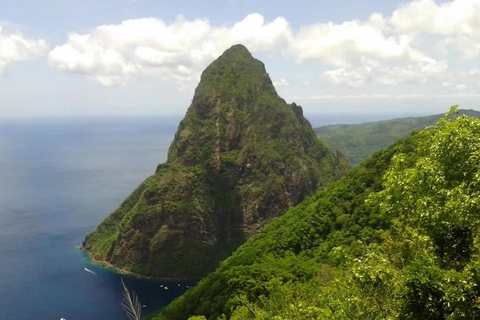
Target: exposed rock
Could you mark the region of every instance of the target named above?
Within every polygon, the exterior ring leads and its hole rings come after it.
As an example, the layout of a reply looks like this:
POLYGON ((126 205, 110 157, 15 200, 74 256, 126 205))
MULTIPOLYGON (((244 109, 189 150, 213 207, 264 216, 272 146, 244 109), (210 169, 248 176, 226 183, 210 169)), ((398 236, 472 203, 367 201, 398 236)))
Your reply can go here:
POLYGON ((169 152, 167 162, 158 166, 155 174, 147 179, 91 234, 87 236, 83 246, 94 258, 142 275, 179 278, 198 278, 214 268, 218 262, 226 257, 248 237, 258 231, 266 222, 283 213, 326 184, 338 178, 348 166, 344 158, 332 152, 316 136, 299 106, 286 104, 277 94, 263 64, 252 57, 244 46, 236 45, 229 49, 204 71, 190 107, 180 124, 169 152))

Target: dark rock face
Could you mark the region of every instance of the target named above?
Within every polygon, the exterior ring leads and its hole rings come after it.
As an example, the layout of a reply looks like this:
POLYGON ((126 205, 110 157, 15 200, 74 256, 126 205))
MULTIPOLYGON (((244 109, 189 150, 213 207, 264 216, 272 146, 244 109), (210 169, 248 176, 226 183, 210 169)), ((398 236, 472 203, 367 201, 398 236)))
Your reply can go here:
POLYGON ((249 236, 256 233, 266 222, 283 213, 326 184, 338 178, 348 166, 344 158, 332 152, 316 136, 300 107, 295 104, 288 105, 277 94, 263 64, 252 57, 244 46, 236 45, 228 50, 205 70, 186 115, 181 122, 169 151, 167 162, 158 166, 155 174, 147 179, 91 234, 87 236, 83 246, 94 258, 136 273, 150 276, 182 278, 198 278, 214 268, 220 260, 224 259, 249 236))

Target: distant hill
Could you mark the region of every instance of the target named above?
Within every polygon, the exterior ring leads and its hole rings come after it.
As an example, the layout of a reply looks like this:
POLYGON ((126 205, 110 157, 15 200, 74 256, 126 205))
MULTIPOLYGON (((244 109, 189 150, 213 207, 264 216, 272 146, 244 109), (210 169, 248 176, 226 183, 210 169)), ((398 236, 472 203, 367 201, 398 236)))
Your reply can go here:
MULTIPOLYGON (((428 126, 434 125, 443 115, 440 114, 423 117, 415 117, 401 118, 383 121, 365 123, 361 124, 349 124, 327 125, 315 129, 316 134, 325 141, 332 150, 338 150, 344 153, 348 158, 352 165, 356 165, 377 151, 386 148, 392 144, 399 138, 405 137, 413 131, 417 131, 423 129, 428 126)), ((471 110, 459 110, 458 113, 478 118, 480 118, 480 111, 471 110)))

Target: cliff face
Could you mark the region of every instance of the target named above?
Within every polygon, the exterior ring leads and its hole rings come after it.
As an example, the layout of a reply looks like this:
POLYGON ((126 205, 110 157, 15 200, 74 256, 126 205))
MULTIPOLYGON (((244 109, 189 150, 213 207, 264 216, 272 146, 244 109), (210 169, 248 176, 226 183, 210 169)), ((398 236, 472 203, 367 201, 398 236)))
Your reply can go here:
POLYGON ((190 107, 180 125, 170 148, 167 162, 158 166, 154 175, 148 178, 108 217, 86 239, 82 247, 96 259, 107 262, 117 267, 148 276, 183 278, 198 278, 213 268, 249 236, 256 233, 266 222, 283 213, 326 184, 338 178, 348 166, 345 158, 332 152, 316 136, 299 106, 287 103, 277 95, 263 64, 252 57, 244 46, 236 45, 225 52, 204 71, 190 107))

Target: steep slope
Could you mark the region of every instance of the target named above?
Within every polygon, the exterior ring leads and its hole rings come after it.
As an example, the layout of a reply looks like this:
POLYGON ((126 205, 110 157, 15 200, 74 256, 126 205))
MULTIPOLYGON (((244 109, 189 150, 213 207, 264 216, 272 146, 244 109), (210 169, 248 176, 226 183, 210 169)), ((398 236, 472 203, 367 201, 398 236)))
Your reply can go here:
POLYGON ((158 320, 184 320, 193 315, 203 315, 210 319, 215 319, 223 314, 230 315, 234 309, 248 302, 257 302, 262 295, 268 295, 277 290, 278 286, 291 282, 310 282, 319 274, 329 279, 334 275, 334 267, 338 262, 333 248, 344 246, 351 252, 356 252, 360 246, 359 240, 369 243, 379 241, 379 231, 387 228, 389 224, 385 217, 373 211, 365 201, 371 193, 382 190, 382 177, 395 153, 411 153, 417 144, 415 135, 398 142, 387 150, 381 151, 348 172, 341 179, 318 192, 267 225, 263 230, 240 247, 213 272, 200 282, 195 288, 191 289, 173 302, 153 319, 158 320))
POLYGON ((303 116, 301 107, 294 104, 288 105, 277 94, 263 64, 253 58, 244 46, 236 45, 225 52, 204 71, 190 107, 180 125, 169 150, 167 162, 158 166, 155 174, 147 179, 91 234, 86 237, 83 247, 94 259, 142 275, 179 278, 198 278, 213 268, 249 236, 256 233, 269 220, 284 213, 288 208, 297 204, 323 186, 339 177, 348 165, 341 155, 332 153, 324 143, 319 140, 308 122, 303 116))
MULTIPOLYGON (((405 137, 413 131, 418 131, 435 124, 443 115, 439 114, 425 117, 415 117, 403 118, 359 124, 343 124, 323 126, 315 129, 315 131, 321 139, 325 141, 332 150, 338 150, 345 154, 352 165, 356 165, 373 154, 375 152, 385 148, 392 144, 399 138, 405 137)), ((473 110, 458 110, 459 115, 467 115, 473 117, 480 118, 480 112, 473 110)))
POLYGON ((248 240, 214 272, 155 316, 155 320, 165 319, 174 320, 187 319, 193 315, 199 315, 196 319, 230 319, 234 320, 261 319, 305 320, 318 319, 472 319, 480 316, 478 305, 480 301, 480 207, 478 201, 480 192, 480 120, 463 116, 453 119, 446 117, 436 126, 399 141, 388 149, 377 153, 350 171, 342 178, 273 221, 257 235, 248 240))

